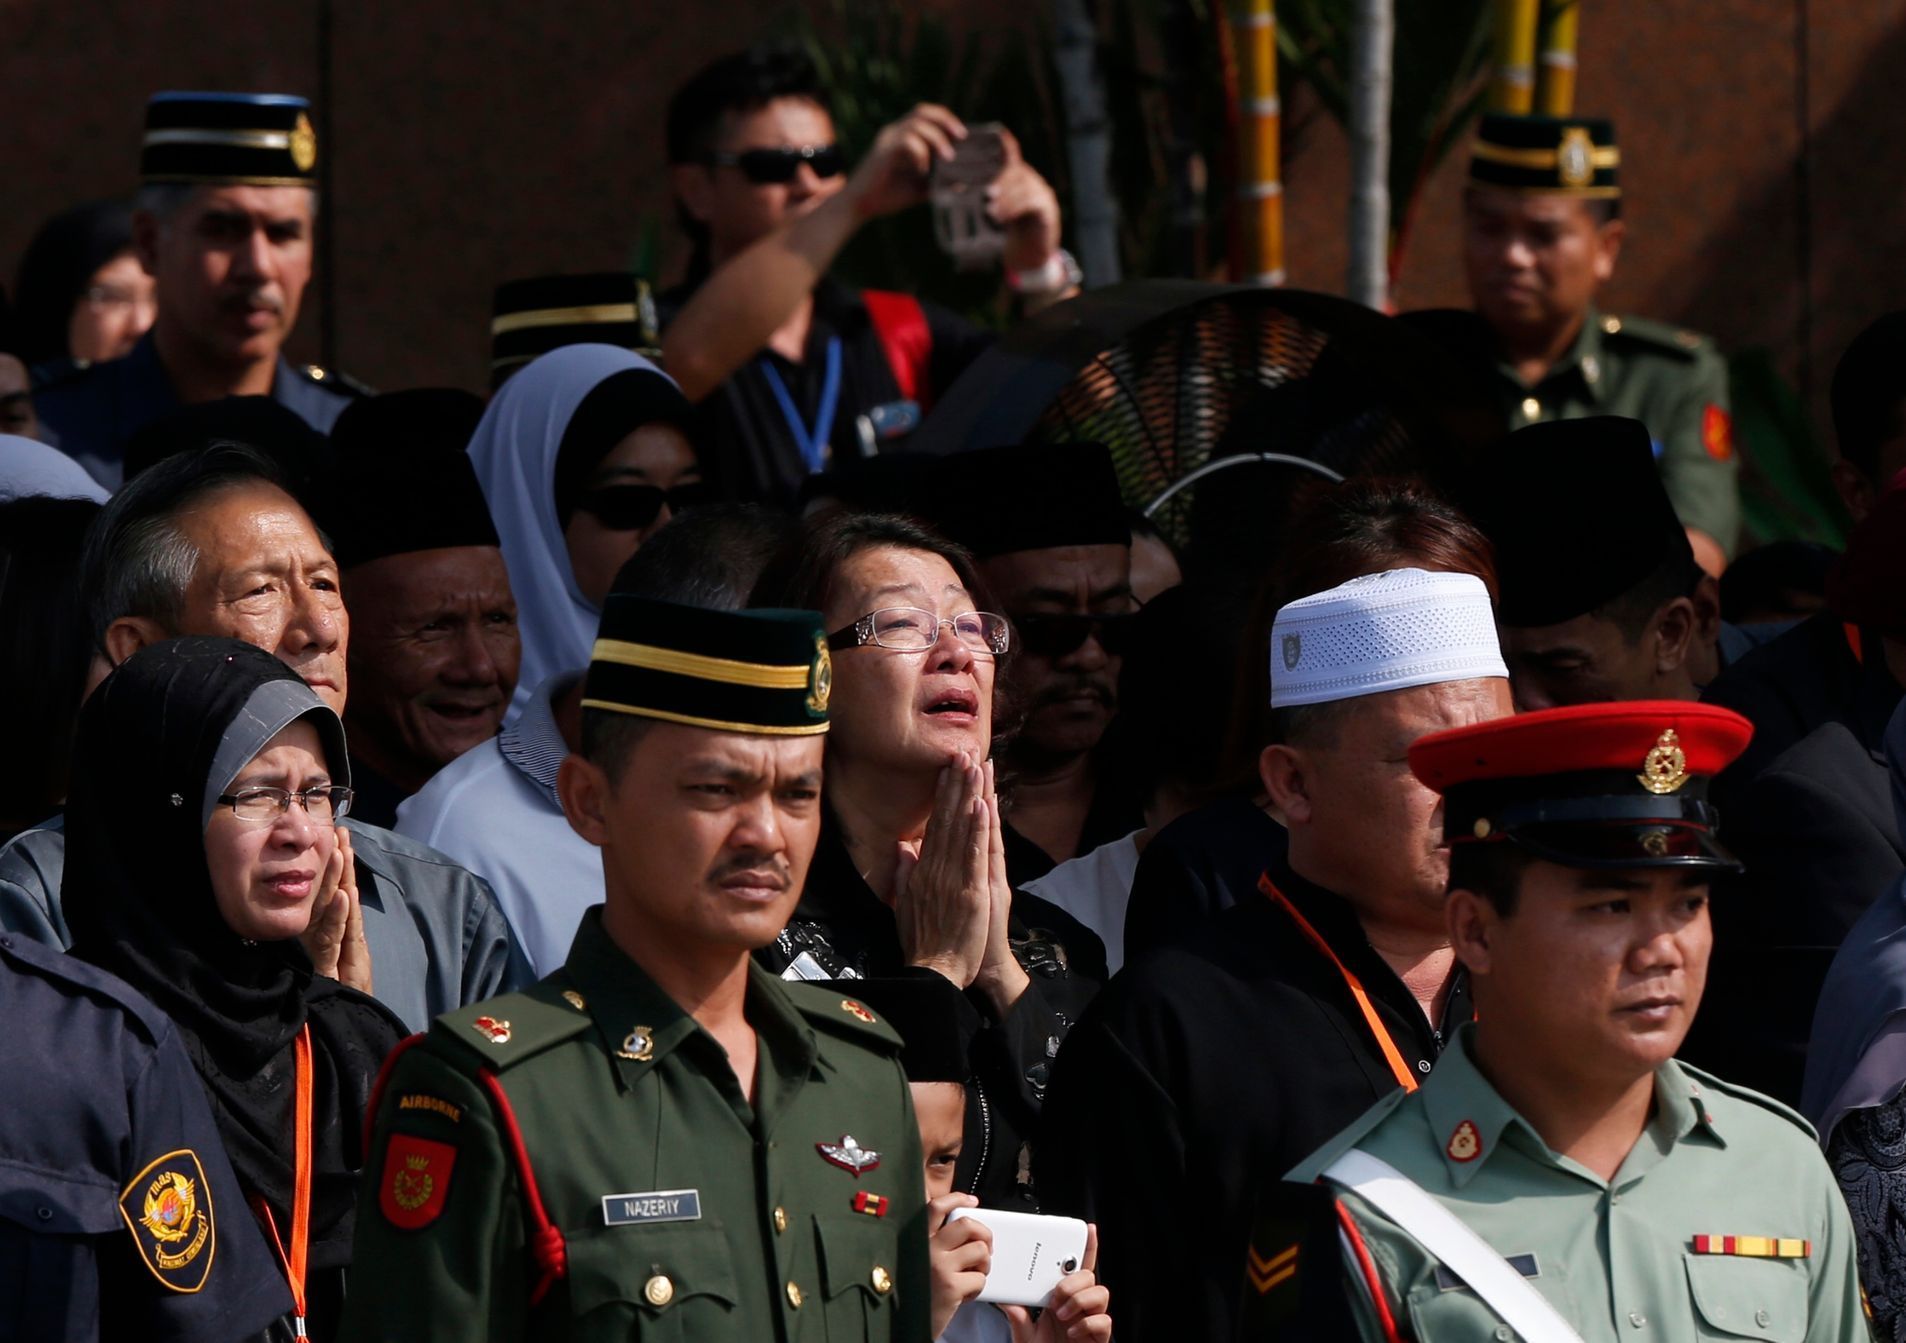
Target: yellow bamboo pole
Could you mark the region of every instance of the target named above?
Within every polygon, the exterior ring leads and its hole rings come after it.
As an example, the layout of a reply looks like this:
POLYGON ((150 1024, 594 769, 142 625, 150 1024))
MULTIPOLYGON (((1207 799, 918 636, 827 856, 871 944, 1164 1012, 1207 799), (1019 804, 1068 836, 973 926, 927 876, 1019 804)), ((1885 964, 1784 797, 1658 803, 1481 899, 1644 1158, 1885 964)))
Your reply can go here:
POLYGON ((1536 105, 1544 115, 1566 117, 1573 112, 1576 86, 1578 29, 1580 0, 1544 0, 1543 34, 1536 105))
POLYGON ((1534 63, 1540 0, 1497 0, 1495 59, 1495 71, 1488 102, 1494 110, 1525 115, 1532 110, 1534 98, 1534 63))
POLYGON ((1278 97, 1274 0, 1246 0, 1231 13, 1238 58, 1240 107, 1238 144, 1240 159, 1238 175, 1239 211, 1245 237, 1243 282, 1267 286, 1281 285, 1285 280, 1281 169, 1281 105, 1278 97))

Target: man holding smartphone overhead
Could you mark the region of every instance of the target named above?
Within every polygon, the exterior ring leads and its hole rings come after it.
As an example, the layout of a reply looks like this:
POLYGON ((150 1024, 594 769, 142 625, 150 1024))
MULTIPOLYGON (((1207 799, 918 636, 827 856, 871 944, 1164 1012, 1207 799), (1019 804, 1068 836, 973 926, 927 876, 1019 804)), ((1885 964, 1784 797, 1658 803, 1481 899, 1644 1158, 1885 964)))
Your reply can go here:
POLYGON ((883 130, 850 174, 818 73, 803 53, 762 44, 715 62, 682 85, 670 103, 667 133, 672 188, 695 249, 686 283, 661 297, 666 366, 690 399, 700 404, 720 490, 791 505, 806 478, 839 457, 877 451, 909 430, 991 337, 949 312, 904 294, 851 290, 826 275, 836 256, 864 223, 924 202, 938 167, 979 197, 951 231, 962 258, 996 246, 1007 286, 1031 311, 1075 294, 1081 273, 1060 244, 1061 217, 1057 197, 1002 127, 969 127, 947 108, 924 103, 883 130))

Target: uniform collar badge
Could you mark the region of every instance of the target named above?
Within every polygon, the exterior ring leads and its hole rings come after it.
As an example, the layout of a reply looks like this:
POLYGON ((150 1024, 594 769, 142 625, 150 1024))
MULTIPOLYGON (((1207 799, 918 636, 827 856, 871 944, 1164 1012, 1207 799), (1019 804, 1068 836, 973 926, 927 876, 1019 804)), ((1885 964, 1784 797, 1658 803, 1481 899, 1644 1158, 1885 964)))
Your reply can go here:
POLYGON ((616 1052, 618 1057, 639 1062, 646 1062, 651 1060, 653 1053, 653 1039, 651 1027, 643 1025, 637 1025, 629 1032, 616 1052))
POLYGON ((879 1167, 881 1157, 877 1151, 863 1147, 849 1134, 844 1134, 836 1143, 820 1142, 816 1144, 818 1152, 825 1161, 851 1173, 857 1178, 864 1173, 879 1167))
POLYGON ((868 1024, 874 1024, 876 1019, 873 1013, 859 1002, 851 999, 843 999, 840 1006, 843 1011, 868 1024))
POLYGON ((485 1015, 475 1019, 472 1024, 473 1028, 488 1039, 491 1044, 496 1045, 506 1044, 510 1039, 512 1032, 511 1023, 506 1020, 501 1020, 485 1015))
POLYGON ((1464 1163, 1476 1160, 1482 1154, 1482 1142, 1480 1133, 1473 1121, 1465 1119, 1456 1128, 1449 1139, 1446 1148, 1446 1154, 1452 1160, 1464 1163))

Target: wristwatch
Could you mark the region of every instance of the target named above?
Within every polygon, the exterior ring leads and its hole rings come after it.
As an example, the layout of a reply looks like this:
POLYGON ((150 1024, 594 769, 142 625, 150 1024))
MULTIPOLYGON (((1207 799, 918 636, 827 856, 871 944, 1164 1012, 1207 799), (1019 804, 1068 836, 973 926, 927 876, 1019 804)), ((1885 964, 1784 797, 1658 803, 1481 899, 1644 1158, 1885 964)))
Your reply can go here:
POLYGON ((1083 284, 1084 274, 1076 259, 1063 247, 1054 250, 1042 266, 1019 271, 1008 271, 1006 275, 1007 286, 1013 293, 1028 296, 1040 296, 1058 293, 1083 284))

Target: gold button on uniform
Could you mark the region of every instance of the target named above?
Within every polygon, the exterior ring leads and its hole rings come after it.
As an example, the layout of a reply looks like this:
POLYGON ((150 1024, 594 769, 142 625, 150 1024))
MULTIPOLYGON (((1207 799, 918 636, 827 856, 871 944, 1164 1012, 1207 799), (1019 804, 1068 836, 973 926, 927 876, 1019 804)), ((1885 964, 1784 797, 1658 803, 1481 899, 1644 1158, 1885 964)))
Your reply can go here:
POLYGON ((772 1223, 777 1234, 785 1233, 788 1222, 787 1215, 784 1208, 776 1205, 772 1212, 772 1223))
POLYGON ((1521 412, 1525 419, 1532 422, 1541 419, 1542 407, 1539 401, 1533 397, 1528 397, 1521 402, 1521 412))
POLYGON ((658 1307, 666 1306, 673 1299, 674 1289, 672 1281, 665 1275, 658 1274, 648 1279, 644 1288, 644 1296, 651 1305, 658 1307))
POLYGON ((803 1305, 804 1295, 796 1283, 789 1281, 786 1288, 786 1295, 791 1308, 798 1309, 803 1305))
POLYGON ((891 1276, 885 1267, 876 1264, 872 1270, 870 1276, 872 1285, 877 1294, 886 1295, 892 1290, 893 1284, 891 1276))

